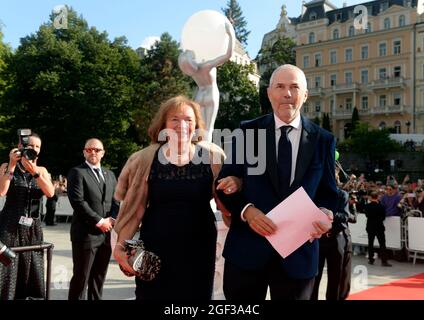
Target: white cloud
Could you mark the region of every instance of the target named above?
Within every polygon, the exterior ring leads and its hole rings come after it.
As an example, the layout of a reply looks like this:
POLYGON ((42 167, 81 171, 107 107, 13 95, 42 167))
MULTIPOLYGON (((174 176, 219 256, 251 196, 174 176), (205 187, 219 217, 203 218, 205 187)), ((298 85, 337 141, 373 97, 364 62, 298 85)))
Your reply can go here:
POLYGON ((149 36, 144 39, 141 45, 142 48, 149 49, 154 45, 156 41, 160 41, 160 38, 156 36, 149 36))

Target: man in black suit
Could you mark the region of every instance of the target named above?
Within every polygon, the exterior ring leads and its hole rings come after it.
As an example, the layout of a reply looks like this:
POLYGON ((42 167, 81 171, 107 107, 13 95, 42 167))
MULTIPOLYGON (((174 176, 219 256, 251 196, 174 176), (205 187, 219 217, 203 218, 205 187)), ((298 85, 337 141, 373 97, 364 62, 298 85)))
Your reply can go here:
POLYGON ((231 158, 233 163, 224 164, 219 177, 235 176, 243 179, 243 185, 240 193, 222 192, 223 185, 218 185, 218 196, 225 206, 231 213, 232 218, 223 253, 225 259, 223 292, 228 300, 264 300, 269 286, 271 299, 310 299, 318 266, 318 241, 313 241, 331 228, 332 213, 328 210, 334 211, 337 205, 337 193, 334 170, 335 166, 335 139, 331 134, 300 115, 300 110, 308 95, 306 78, 302 70, 292 65, 284 65, 277 68, 272 75, 268 89, 268 95, 273 109, 272 113, 250 121, 241 122, 240 128, 244 134, 242 140, 244 144, 238 149, 239 141, 234 138, 231 158), (329 215, 325 219, 313 222, 315 231, 310 240, 284 259, 278 254, 265 237, 275 232, 278 228, 265 214, 300 187, 303 188, 316 205, 329 215), (252 155, 248 154, 252 147, 259 162, 251 163, 252 155), (262 164, 266 165, 263 171, 254 172, 262 164), (245 156, 240 164, 240 156, 245 156), (260 150, 265 146, 267 150, 260 150))
POLYGON ((102 142, 97 139, 94 138, 87 140, 83 153, 86 161, 79 166, 72 168, 68 175, 68 196, 74 211, 71 226, 71 232, 73 264, 73 276, 70 283, 68 300, 85 300, 86 289, 88 285, 88 300, 101 300, 103 287, 111 255, 110 232, 117 214, 119 205, 113 198, 116 184, 116 178, 112 171, 102 168, 100 164, 105 153, 102 142))

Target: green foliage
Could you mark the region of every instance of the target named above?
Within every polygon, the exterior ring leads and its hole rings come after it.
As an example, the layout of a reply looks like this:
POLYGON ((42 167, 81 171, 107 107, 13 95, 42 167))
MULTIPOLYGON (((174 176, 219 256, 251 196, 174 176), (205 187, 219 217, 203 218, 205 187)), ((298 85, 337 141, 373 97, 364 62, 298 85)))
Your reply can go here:
POLYGON ((137 90, 138 108, 134 115, 139 139, 143 145, 148 145, 150 140, 146 133, 151 120, 158 109, 161 103, 174 96, 179 95, 185 95, 189 97, 191 91, 190 86, 195 83, 189 77, 184 75, 178 67, 179 45, 167 32, 161 36, 161 40, 154 45, 151 49, 147 51, 146 57, 141 60, 141 72, 139 78, 139 84, 137 90))
MULTIPOLYGON (((3 35, 0 28, 0 108, 2 104, 2 98, 6 89, 11 82, 11 79, 8 78, 5 71, 7 66, 8 60, 11 56, 12 52, 9 46, 3 43, 3 35)), ((5 133, 6 123, 5 125, 6 117, 0 114, 0 136, 5 133)), ((6 148, 2 140, 0 140, 0 150, 6 148)))
POLYGON ((341 143, 339 149, 343 151, 350 151, 362 155, 367 160, 372 161, 384 159, 384 156, 389 152, 394 152, 401 151, 402 149, 401 145, 395 141, 390 139, 388 130, 382 129, 378 129, 370 128, 368 124, 359 122, 355 130, 352 130, 350 138, 341 143))
POLYGON ((217 80, 220 92, 220 104, 217 119, 214 128, 221 129, 227 128, 231 130, 239 127, 240 121, 254 118, 260 115, 259 99, 257 90, 255 86, 248 78, 249 73, 253 72, 252 66, 248 65, 243 66, 230 61, 228 61, 222 66, 218 68, 217 80))
POLYGON ((14 84, 7 90, 0 112, 10 117, 6 122, 7 134, 1 138, 10 142, 9 149, 2 150, 3 156, 17 140, 16 128, 31 128, 43 137, 43 146, 41 160, 53 174, 65 174, 69 168, 82 162, 82 150, 86 139, 96 137, 102 140, 107 153, 102 163, 114 169, 120 169, 130 153, 138 149, 136 141, 130 139, 131 116, 135 107, 135 80, 140 71, 139 59, 133 50, 127 46, 125 38, 118 38, 113 42, 109 41, 106 32, 99 32, 93 27, 89 28, 87 22, 70 8, 68 14, 68 29, 56 30, 53 26, 54 15, 50 17, 51 21, 40 26, 37 32, 22 39, 20 45, 11 59, 7 69, 9 76, 14 79, 14 84))
POLYGON ((269 84, 270 78, 274 69, 281 65, 286 64, 291 64, 295 65, 296 61, 295 48, 296 44, 291 38, 283 37, 275 42, 271 48, 262 48, 259 53, 257 58, 259 66, 264 66, 268 69, 262 74, 261 78, 259 91, 260 93, 260 98, 261 112, 264 114, 270 112, 272 109, 266 90, 269 84))
POLYGON ((322 128, 326 129, 327 131, 332 132, 331 127, 330 118, 328 113, 324 113, 323 115, 322 124, 322 128))
POLYGON ((244 17, 243 18, 243 13, 241 8, 237 1, 238 0, 228 0, 226 8, 221 9, 225 15, 233 25, 235 32, 236 37, 245 48, 247 45, 247 40, 250 33, 246 28, 247 24, 244 17))
POLYGON ((355 106, 352 113, 351 127, 353 131, 354 130, 355 130, 359 122, 359 113, 357 108, 355 106))

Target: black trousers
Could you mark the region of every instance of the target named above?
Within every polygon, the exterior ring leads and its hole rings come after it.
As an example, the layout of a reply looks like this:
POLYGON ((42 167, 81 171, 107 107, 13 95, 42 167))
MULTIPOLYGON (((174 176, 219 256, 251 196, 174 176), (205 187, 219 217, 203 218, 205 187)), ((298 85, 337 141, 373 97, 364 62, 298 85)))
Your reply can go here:
POLYGON ((68 298, 70 300, 85 300, 87 295, 87 300, 102 300, 102 295, 103 287, 111 255, 110 237, 108 236, 104 242, 100 246, 92 248, 86 248, 83 243, 72 243, 73 271, 73 276, 70 283, 68 298))
POLYGON ((318 300, 319 292, 319 287, 323 272, 325 262, 327 262, 327 281, 326 300, 339 300, 340 296, 340 286, 342 279, 343 263, 346 244, 346 240, 342 232, 340 232, 336 235, 328 237, 324 235, 319 241, 319 262, 318 275, 316 276, 311 300, 318 300))
POLYGON ((349 229, 345 229, 343 233, 346 240, 346 244, 345 249, 343 261, 341 279, 339 293, 339 300, 346 300, 350 292, 351 284, 352 262, 352 255, 353 255, 351 235, 349 229))
POLYGON ((367 229, 368 237, 368 256, 370 261, 374 261, 374 240, 376 236, 380 247, 379 255, 383 263, 388 261, 387 254, 387 252, 385 238, 385 233, 384 229, 367 229))
POLYGON ((306 279, 296 279, 290 278, 281 266, 281 259, 277 252, 266 266, 262 269, 248 270, 235 265, 226 260, 224 267, 223 287, 225 299, 238 301, 265 300, 269 286, 270 292, 271 300, 309 300, 312 293, 314 278, 306 279))

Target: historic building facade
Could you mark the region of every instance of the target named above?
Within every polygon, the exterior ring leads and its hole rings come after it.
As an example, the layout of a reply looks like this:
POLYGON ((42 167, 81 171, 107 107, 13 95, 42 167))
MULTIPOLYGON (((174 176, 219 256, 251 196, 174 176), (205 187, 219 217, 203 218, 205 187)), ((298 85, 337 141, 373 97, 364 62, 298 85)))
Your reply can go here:
POLYGON ((326 0, 317 0, 302 4, 302 13, 299 17, 290 19, 296 35, 296 64, 305 71, 308 80, 309 98, 303 109, 303 113, 310 118, 321 118, 327 112, 331 118, 332 130, 338 139, 343 140, 350 127, 353 109, 358 108, 360 119, 377 128, 392 128, 399 133, 424 133, 424 26, 420 21, 420 16, 417 12, 417 0, 380 0, 362 3, 362 11, 355 12, 357 5, 338 8, 326 0))

